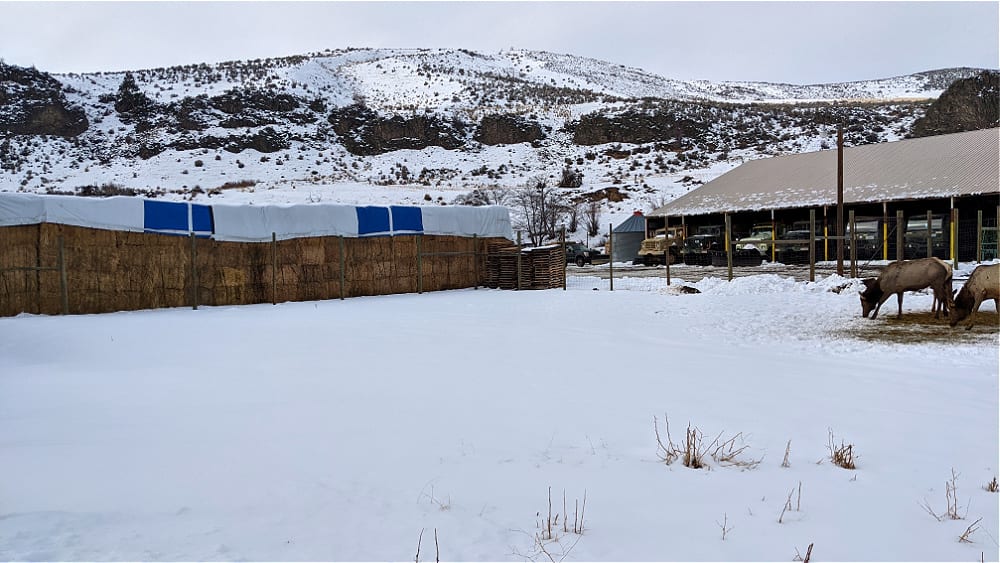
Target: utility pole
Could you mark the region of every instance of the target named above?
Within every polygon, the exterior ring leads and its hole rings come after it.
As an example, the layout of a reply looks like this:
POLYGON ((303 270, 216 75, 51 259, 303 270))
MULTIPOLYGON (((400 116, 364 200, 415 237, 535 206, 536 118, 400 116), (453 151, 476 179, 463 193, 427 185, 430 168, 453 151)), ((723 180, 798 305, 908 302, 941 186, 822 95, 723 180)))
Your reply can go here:
POLYGON ((844 238, 845 234, 844 225, 844 204, 843 200, 844 186, 843 154, 844 150, 842 125, 838 125, 838 136, 837 141, 838 145, 837 164, 837 236, 841 238, 837 238, 837 273, 840 277, 844 275, 844 238))

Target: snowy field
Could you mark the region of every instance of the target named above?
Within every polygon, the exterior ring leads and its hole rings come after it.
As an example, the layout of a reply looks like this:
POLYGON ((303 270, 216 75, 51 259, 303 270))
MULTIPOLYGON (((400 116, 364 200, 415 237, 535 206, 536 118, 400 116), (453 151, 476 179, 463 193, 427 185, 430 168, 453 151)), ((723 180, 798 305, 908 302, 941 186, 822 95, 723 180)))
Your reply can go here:
MULTIPOLYGON (((902 330, 891 301, 876 321, 861 318, 856 281, 833 277, 809 284, 771 274, 726 281, 711 278, 692 284, 703 292, 692 296, 658 291, 505 291, 481 289, 316 302, 55 317, 25 315, 0 319, 0 560, 406 560, 448 561, 793 560, 813 543, 812 560, 997 561, 998 495, 983 488, 998 472, 998 340, 995 319, 970 331, 934 326, 935 338, 883 341, 877 335, 902 330), (687 426, 745 449, 731 465, 706 457, 702 470, 660 461, 653 417, 665 442, 667 416, 673 443, 683 443, 687 426), (852 444, 857 466, 853 471, 832 464, 828 448, 831 431, 836 445, 852 444), (959 520, 936 520, 923 505, 943 515, 954 469, 959 520), (572 531, 578 504, 585 500, 581 535, 572 531), (546 539, 551 486, 552 539, 546 539), (966 544, 958 539, 980 517, 966 544), (563 529, 563 494, 570 524, 563 529)), ((907 294, 904 313, 930 309, 931 296, 907 294)))

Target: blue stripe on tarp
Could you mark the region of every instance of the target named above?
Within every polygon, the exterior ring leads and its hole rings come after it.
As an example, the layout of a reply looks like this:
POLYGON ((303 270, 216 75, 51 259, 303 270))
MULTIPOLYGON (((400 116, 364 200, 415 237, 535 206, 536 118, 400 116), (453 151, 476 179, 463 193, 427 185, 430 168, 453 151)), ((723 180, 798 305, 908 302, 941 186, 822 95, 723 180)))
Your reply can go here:
POLYGON ((421 209, 418 207, 413 207, 391 206, 393 232, 394 231, 422 232, 423 230, 421 209))
POLYGON ((192 210, 191 218, 192 222, 191 230, 197 233, 214 233, 214 227, 212 209, 209 205, 191 204, 192 210))
POLYGON ((389 214, 389 209, 384 207, 356 207, 358 222, 358 235, 389 233, 390 229, 389 214))
POLYGON ((188 204, 184 203, 144 200, 144 229, 149 230, 180 231, 189 231, 188 216, 188 204))

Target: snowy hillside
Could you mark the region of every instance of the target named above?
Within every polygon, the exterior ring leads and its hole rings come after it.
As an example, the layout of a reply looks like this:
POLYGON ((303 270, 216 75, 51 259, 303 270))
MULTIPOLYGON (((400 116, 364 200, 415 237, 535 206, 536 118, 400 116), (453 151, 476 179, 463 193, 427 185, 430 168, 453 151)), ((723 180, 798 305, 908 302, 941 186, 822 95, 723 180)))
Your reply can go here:
POLYGON ((744 82, 679 81, 593 59, 521 49, 485 54, 459 49, 348 49, 291 57, 109 73, 47 75, 39 70, 0 65, 0 79, 7 105, 0 109, 0 124, 10 133, 0 138, 0 190, 46 193, 137 194, 174 199, 224 198, 246 201, 339 201, 358 204, 375 200, 444 205, 476 188, 510 189, 540 175, 557 184, 564 169, 574 170, 583 181, 564 192, 572 202, 600 201, 607 220, 616 220, 637 209, 650 210, 749 159, 832 147, 838 122, 847 125, 846 142, 851 145, 900 139, 951 81, 976 74, 976 69, 948 69, 880 80, 809 86, 744 82))

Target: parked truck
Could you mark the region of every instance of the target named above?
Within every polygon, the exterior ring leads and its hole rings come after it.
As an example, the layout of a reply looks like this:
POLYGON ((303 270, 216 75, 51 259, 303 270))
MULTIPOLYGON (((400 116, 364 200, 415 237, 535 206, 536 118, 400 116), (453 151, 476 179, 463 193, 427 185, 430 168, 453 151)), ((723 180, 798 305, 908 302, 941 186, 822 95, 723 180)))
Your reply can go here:
POLYGON ((668 256, 671 264, 676 263, 680 255, 681 246, 685 237, 685 226, 678 226, 656 229, 652 236, 643 240, 640 247, 637 258, 632 262, 647 265, 666 265, 666 256, 668 256))

